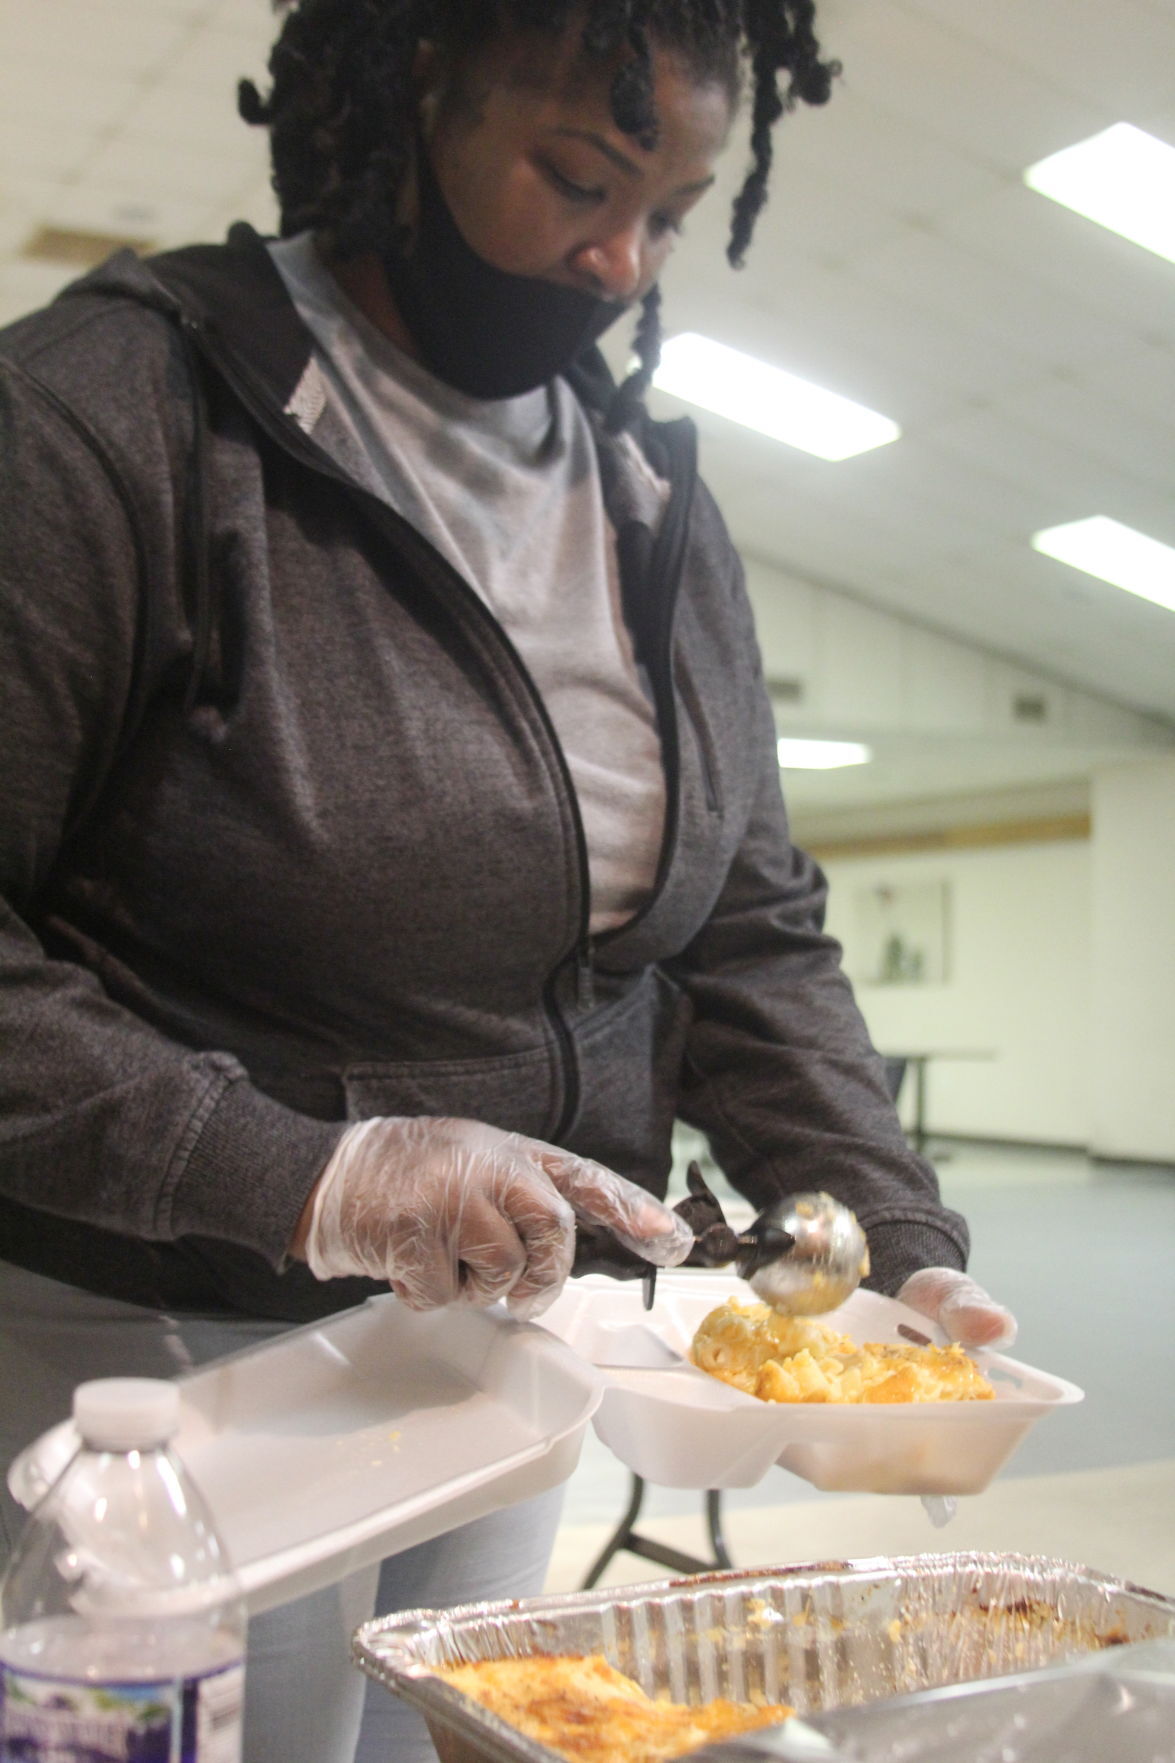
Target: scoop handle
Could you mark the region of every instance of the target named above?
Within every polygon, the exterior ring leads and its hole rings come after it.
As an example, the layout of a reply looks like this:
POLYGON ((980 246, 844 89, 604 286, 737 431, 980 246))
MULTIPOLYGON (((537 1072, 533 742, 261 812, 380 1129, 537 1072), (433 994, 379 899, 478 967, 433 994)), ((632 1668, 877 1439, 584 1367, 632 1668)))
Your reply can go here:
MULTIPOLYGON (((687 1195, 673 1207, 694 1232, 694 1243, 683 1265, 716 1269, 734 1263, 743 1279, 786 1254, 795 1246, 795 1238, 776 1223, 780 1201, 766 1208, 746 1231, 738 1234, 727 1222, 720 1201, 707 1184, 697 1161, 691 1161, 686 1172, 687 1195)), ((572 1278, 598 1272, 619 1280, 643 1279, 644 1309, 652 1309, 655 1294, 656 1268, 617 1240, 607 1228, 578 1223, 572 1278)))
MULTIPOLYGON (((690 1162, 686 1175, 688 1194, 673 1207, 693 1232, 695 1240, 684 1266, 718 1267, 733 1262, 738 1255, 740 1239, 727 1223, 719 1200, 708 1187, 697 1162, 690 1162)), ((578 1221, 572 1277, 580 1277, 589 1273, 602 1273, 619 1280, 649 1279, 651 1264, 620 1243, 607 1228, 578 1221)))

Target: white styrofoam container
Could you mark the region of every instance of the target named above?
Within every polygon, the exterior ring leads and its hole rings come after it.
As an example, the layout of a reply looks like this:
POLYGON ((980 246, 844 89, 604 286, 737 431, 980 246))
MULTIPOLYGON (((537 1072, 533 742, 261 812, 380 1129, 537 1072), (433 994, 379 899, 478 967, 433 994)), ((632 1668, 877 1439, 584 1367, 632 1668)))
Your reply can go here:
MULTIPOLYGON (((502 1311, 454 1307, 418 1315, 387 1296, 217 1361, 179 1379, 183 1416, 175 1447, 208 1500, 254 1613, 327 1585, 375 1561, 561 1483, 574 1471, 584 1433, 602 1393, 600 1375, 563 1343, 537 1325, 514 1322, 502 1311)), ((31 1445, 11 1466, 8 1485, 21 1504, 33 1505, 76 1448, 77 1434, 68 1420, 31 1445)))
MULTIPOLYGON (((992 1401, 930 1404, 857 1405, 765 1403, 693 1367, 685 1357, 696 1328, 710 1310, 731 1297, 747 1302, 748 1292, 733 1275, 677 1269, 658 1276, 655 1306, 645 1312, 639 1283, 621 1284, 595 1274, 570 1283, 542 1323, 604 1372, 608 1383, 593 1425, 602 1441, 636 1474, 659 1485, 711 1489, 753 1486, 776 1463, 824 1490, 937 1495, 973 1494, 983 1490, 1039 1417, 1083 1397, 1075 1385, 994 1352, 973 1355, 998 1392, 992 1401)), ((858 1342, 903 1340, 903 1327, 942 1343, 946 1338, 918 1313, 880 1294, 860 1290, 823 1321, 858 1342)))

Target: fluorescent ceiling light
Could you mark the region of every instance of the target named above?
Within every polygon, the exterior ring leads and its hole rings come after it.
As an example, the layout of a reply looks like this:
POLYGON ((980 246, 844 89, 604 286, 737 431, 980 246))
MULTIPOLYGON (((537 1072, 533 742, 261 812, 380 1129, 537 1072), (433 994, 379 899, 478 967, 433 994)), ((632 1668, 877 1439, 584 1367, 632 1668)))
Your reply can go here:
POLYGON ((1044 159, 1026 170, 1023 178, 1029 187, 1139 245, 1175 263, 1175 147, 1124 121, 1044 159))
POLYGON ((772 438, 831 461, 841 460, 898 439, 901 430, 895 422, 857 403, 697 333, 682 333, 665 343, 654 382, 657 387, 772 438))
POLYGON ((1031 539, 1032 548, 1095 577, 1166 608, 1175 610, 1175 549, 1110 518, 1099 515, 1039 531, 1031 539))
POLYGON ((831 769, 866 763, 872 759, 872 752, 869 747, 860 743, 844 741, 782 737, 777 742, 778 761, 780 766, 787 769, 831 769))

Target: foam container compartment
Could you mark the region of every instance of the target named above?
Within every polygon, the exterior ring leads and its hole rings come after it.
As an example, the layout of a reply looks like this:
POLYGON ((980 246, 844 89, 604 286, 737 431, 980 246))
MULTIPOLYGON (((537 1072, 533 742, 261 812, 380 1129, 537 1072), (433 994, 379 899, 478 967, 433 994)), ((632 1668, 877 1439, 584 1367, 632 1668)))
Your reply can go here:
POLYGON ((696 1705, 716 1697, 789 1704, 801 1715, 872 1703, 945 1685, 1031 1671, 1109 1647, 1175 1635, 1175 1601, 1074 1564, 1037 1557, 993 1554, 941 1554, 708 1574, 681 1581, 400 1614, 363 1624, 353 1640, 354 1658, 368 1674, 423 1712, 442 1763, 554 1763, 557 1753, 520 1733, 436 1676, 438 1666, 543 1653, 601 1654, 649 1693, 696 1705))
MULTIPOLYGON (((586 1429, 601 1394, 600 1376, 565 1344, 537 1325, 514 1322, 501 1310, 450 1309, 418 1314, 383 1296, 180 1377, 182 1420, 175 1447, 209 1501, 254 1613, 334 1582, 355 1570, 502 1507, 527 1499, 566 1480, 575 1468, 586 1429)), ((22 1505, 32 1506, 76 1449, 77 1434, 68 1420, 28 1447, 9 1469, 9 1486, 22 1505)))
MULTIPOLYGON (((972 1355, 997 1389, 994 1401, 872 1405, 767 1403, 735 1389, 692 1366, 686 1357, 695 1329, 709 1311, 732 1296, 745 1303, 752 1295, 733 1275, 678 1270, 659 1274, 654 1309, 644 1311, 639 1283, 621 1284, 595 1274, 570 1283, 541 1322, 605 1374, 607 1387, 593 1423, 603 1443, 638 1476, 664 1486, 710 1489, 753 1486, 776 1463, 823 1490, 956 1496, 983 1491, 1038 1419, 1084 1395, 1075 1385, 996 1352, 972 1355)), ((947 1338, 920 1314, 880 1294, 860 1290, 822 1321, 857 1341, 901 1342, 904 1329, 941 1343, 947 1338)))

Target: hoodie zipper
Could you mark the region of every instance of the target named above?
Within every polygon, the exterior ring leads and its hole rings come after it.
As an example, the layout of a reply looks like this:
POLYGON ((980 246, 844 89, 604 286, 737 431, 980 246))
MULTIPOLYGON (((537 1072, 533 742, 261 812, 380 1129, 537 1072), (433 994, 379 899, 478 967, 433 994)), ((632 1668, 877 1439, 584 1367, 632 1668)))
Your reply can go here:
MULTIPOLYGON (((603 932, 594 940, 595 946, 606 946, 642 922, 659 902, 678 838, 680 815, 680 728, 673 677, 672 657, 675 619, 682 564, 697 476, 697 441, 694 427, 686 418, 663 426, 660 437, 670 456, 670 495, 656 536, 645 588, 662 615, 650 646, 649 673, 657 713, 666 783, 666 823, 653 888, 637 912, 622 924, 603 932)), ((707 791, 716 791, 710 777, 707 791)))
MULTIPOLYGON (((577 1115, 580 1099, 579 1067, 574 1041, 559 1002, 559 980, 569 956, 573 957, 577 1006, 587 1009, 594 1000, 593 940, 590 934, 590 873, 586 837, 574 783, 563 749, 545 703, 527 667, 505 631, 475 591, 439 551, 394 510, 338 469, 328 455, 300 430, 291 430, 285 418, 278 419, 261 389, 216 344, 203 326, 184 312, 180 321, 186 338, 202 352, 259 427, 290 456, 333 481, 364 503, 384 534, 411 553, 416 566, 431 574, 442 592, 451 591, 499 649, 526 692, 530 705, 545 733, 571 823, 579 890, 580 918, 574 942, 547 977, 543 990, 544 1009, 559 1048, 564 1079, 562 1108, 550 1136, 557 1143, 577 1115)), ((684 532, 684 512, 674 518, 674 504, 692 499, 692 479, 685 498, 672 491, 649 576, 655 580, 657 559, 666 549, 662 542, 671 524, 684 532)))
MULTIPOLYGON (((661 736, 666 785, 666 823, 654 886, 640 910, 623 924, 593 937, 590 931, 590 879, 588 875, 586 841, 577 807, 576 818, 585 874, 580 931, 575 952, 577 1006, 585 1011, 594 1005, 594 960, 596 947, 607 945, 648 914, 662 891, 678 829, 679 730, 672 681, 672 637, 678 585, 696 478, 696 435, 690 422, 683 421, 669 425, 663 434, 670 453, 670 494, 655 541, 644 590, 661 613, 649 667, 661 736)), ((568 1086, 565 1105, 554 1135, 556 1140, 569 1129, 579 1106, 578 1062, 570 1033, 556 1005, 556 1022, 566 1041, 572 1083, 568 1086)))

